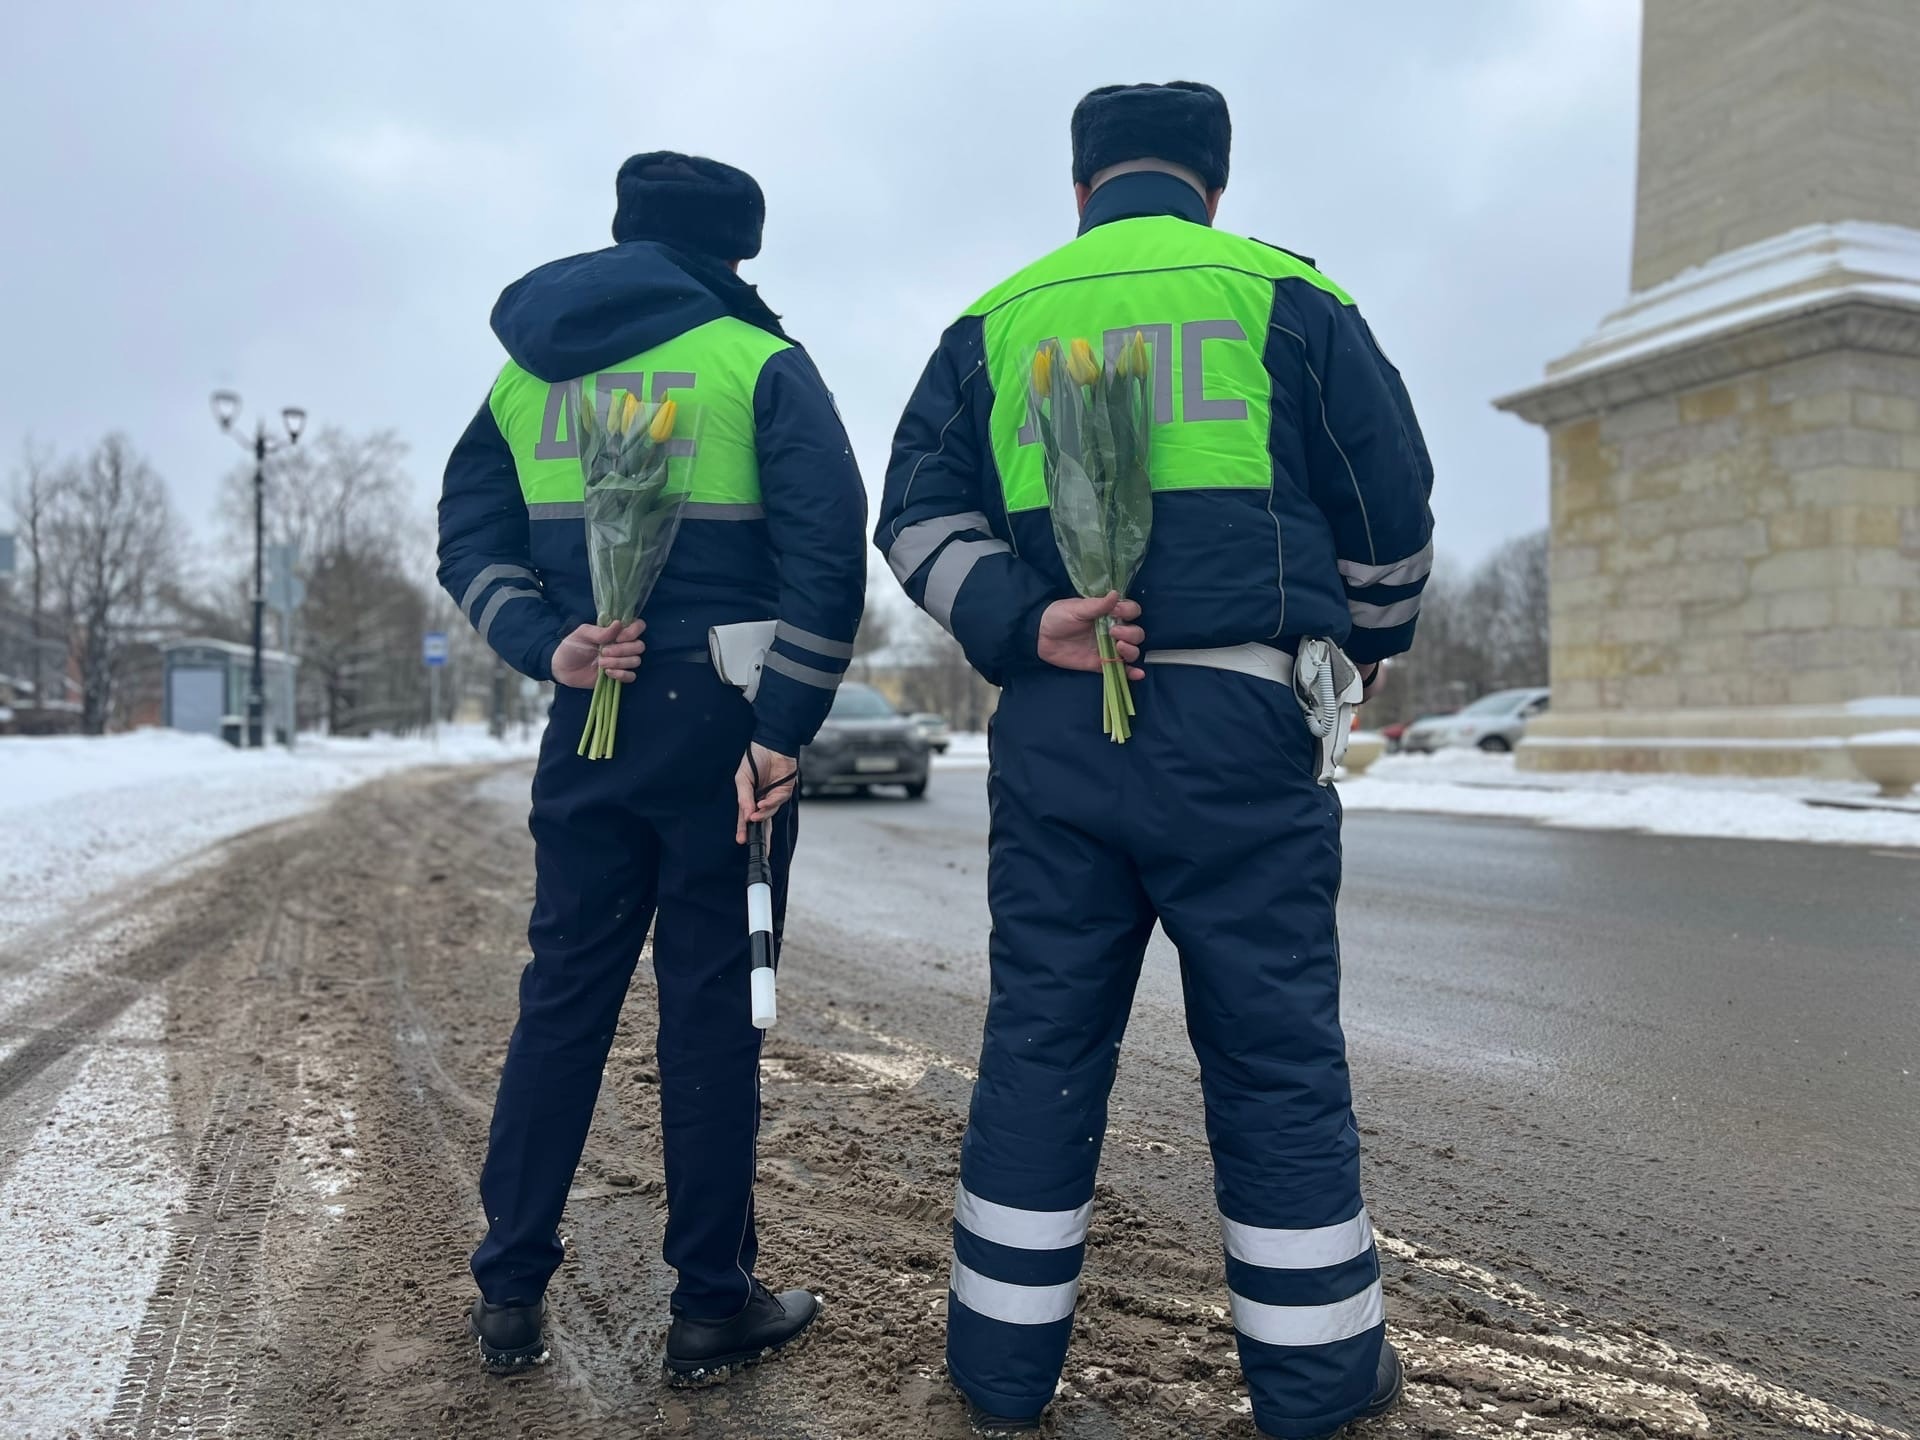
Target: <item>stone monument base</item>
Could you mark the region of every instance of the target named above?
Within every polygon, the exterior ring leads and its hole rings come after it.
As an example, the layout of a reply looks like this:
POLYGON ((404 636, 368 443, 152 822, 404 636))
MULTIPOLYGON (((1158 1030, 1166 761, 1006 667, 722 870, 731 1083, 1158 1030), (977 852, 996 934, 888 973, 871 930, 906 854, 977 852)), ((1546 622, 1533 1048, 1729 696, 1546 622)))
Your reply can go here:
POLYGON ((1846 747, 1847 737, 1920 726, 1920 700, 1867 700, 1849 705, 1767 706, 1621 711, 1555 712, 1534 720, 1515 756, 1521 770, 1661 772, 1776 778, 1860 779, 1846 747))

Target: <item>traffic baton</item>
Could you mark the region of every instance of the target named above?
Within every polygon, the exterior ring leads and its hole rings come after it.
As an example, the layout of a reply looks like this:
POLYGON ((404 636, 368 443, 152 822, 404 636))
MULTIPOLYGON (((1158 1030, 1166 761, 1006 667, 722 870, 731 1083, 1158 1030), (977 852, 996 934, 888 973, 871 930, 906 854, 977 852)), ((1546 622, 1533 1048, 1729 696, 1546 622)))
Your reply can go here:
POLYGON ((770 856, 770 821, 758 821, 750 825, 748 845, 748 910, 751 958, 751 1001, 753 1026, 763 1030, 773 1027, 777 1017, 776 990, 776 942, 773 930, 773 903, 770 856))

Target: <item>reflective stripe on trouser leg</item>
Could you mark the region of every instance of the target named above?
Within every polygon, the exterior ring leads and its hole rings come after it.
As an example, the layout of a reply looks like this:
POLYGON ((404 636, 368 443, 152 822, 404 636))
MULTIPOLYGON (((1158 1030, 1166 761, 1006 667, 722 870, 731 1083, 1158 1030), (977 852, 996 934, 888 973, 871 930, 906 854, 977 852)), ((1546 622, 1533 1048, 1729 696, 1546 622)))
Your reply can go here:
POLYGON ((1055 1393, 1068 1345, 1116 1059, 1151 921, 1123 851, 1097 836, 1116 832, 1110 807, 1120 792, 1108 745, 1099 744, 1084 686, 1058 687, 1039 684, 1009 688, 995 721, 989 885, 993 985, 961 1167, 953 1230, 955 1260, 948 1312, 948 1364, 958 1388, 991 1413, 1016 1418, 1038 1414, 1055 1393), (1084 733, 1067 738, 1062 713, 1081 720, 1084 733))
POLYGON ((1153 725, 1139 727, 1127 748, 1150 773, 1183 773, 1185 785, 1161 789, 1153 852, 1142 864, 1143 883, 1180 955, 1189 1031, 1201 1069, 1232 1311, 1256 1425, 1269 1436, 1290 1437, 1330 1432, 1359 1412, 1371 1393, 1383 1330, 1377 1260, 1360 1190, 1359 1150, 1340 1014, 1339 959, 1335 912, 1341 870, 1339 798, 1313 780, 1314 744, 1290 689, 1234 673, 1183 669, 1153 690, 1153 725), (1202 770, 1189 762, 1197 736, 1260 735, 1258 754, 1232 753, 1202 770), (1245 777, 1256 766, 1263 783, 1250 790, 1245 777))

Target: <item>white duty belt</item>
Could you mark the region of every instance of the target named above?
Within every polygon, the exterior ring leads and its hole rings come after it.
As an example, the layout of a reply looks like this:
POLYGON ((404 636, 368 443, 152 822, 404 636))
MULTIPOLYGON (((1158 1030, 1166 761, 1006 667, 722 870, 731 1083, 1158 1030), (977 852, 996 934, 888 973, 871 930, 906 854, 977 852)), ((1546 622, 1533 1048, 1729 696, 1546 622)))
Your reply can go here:
POLYGON ((1257 641, 1230 647, 1149 651, 1143 661, 1150 664, 1195 666, 1229 671, 1291 686, 1312 734, 1318 742, 1317 783, 1328 785, 1345 754, 1351 734, 1354 709, 1364 697, 1364 685, 1358 669, 1339 647, 1324 638, 1301 639, 1295 655, 1257 641))

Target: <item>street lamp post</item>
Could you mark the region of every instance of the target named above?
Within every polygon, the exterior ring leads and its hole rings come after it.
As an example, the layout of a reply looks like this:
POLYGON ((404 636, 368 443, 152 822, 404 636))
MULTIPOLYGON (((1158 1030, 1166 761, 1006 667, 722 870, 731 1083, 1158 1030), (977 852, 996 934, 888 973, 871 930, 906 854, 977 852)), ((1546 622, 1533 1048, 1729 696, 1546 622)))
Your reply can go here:
MULTIPOLYGON (((245 728, 245 743, 250 749, 263 746, 265 733, 264 700, 263 631, 265 600, 264 573, 264 525, 265 463, 269 454, 285 445, 297 445, 306 421, 306 412, 298 407, 284 407, 281 416, 287 439, 283 442, 269 436, 264 419, 257 421, 251 441, 235 425, 241 407, 238 393, 223 389, 212 396, 212 409, 220 427, 254 455, 253 481, 255 546, 251 608, 251 658, 245 728)), ((288 724, 293 724, 296 717, 288 716, 288 724)))

